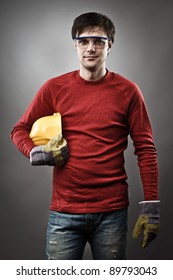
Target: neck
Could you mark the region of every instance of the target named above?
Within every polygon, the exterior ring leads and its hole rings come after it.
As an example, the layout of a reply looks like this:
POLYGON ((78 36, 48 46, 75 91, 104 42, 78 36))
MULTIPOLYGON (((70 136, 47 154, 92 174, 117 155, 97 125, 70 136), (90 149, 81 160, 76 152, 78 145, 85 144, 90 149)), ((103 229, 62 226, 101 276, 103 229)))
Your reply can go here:
POLYGON ((84 79, 88 81, 97 81, 104 77, 106 75, 106 71, 107 72, 105 67, 100 68, 100 69, 95 70, 91 69, 93 70, 86 69, 82 67, 80 67, 80 76, 84 79))

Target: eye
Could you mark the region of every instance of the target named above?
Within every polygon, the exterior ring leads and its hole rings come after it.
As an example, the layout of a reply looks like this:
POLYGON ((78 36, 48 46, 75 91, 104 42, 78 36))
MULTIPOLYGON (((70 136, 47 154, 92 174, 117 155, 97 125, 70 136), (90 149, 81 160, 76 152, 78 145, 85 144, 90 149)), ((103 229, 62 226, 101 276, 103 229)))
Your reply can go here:
POLYGON ((88 43, 89 42, 85 39, 81 39, 77 42, 79 42, 79 45, 87 45, 88 43))
POLYGON ((102 39, 97 39, 94 41, 94 45, 95 44, 99 46, 104 46, 105 45, 105 41, 102 39))

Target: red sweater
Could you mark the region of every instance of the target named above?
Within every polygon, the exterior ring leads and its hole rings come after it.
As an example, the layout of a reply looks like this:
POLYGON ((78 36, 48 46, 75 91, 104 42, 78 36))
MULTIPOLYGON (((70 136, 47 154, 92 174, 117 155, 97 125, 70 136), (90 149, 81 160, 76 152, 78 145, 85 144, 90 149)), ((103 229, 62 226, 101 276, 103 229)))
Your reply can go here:
POLYGON ((128 190, 127 177, 124 165, 124 152, 127 147, 127 138, 129 133, 133 141, 138 161, 144 192, 144 196, 146 200, 154 200, 158 199, 157 190, 158 180, 157 157, 156 151, 153 140, 151 128, 143 97, 137 85, 118 74, 112 73, 108 71, 106 76, 100 80, 95 82, 89 82, 81 78, 78 71, 74 71, 61 76, 50 79, 43 85, 36 95, 29 107, 13 129, 11 136, 13 141, 21 152, 28 157, 31 150, 34 146, 28 135, 35 120, 43 116, 50 115, 56 112, 60 112, 62 116, 63 136, 67 140, 69 149, 69 159, 65 166, 59 168, 55 166, 53 172, 53 189, 51 209, 56 211, 72 213, 88 213, 112 211, 116 209, 120 209, 128 206, 128 190))

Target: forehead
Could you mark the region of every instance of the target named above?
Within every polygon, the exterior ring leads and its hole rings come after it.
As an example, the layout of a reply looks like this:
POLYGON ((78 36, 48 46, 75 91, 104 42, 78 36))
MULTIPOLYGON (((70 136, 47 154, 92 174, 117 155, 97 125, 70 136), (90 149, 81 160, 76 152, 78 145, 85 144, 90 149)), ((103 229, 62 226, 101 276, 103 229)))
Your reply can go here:
POLYGON ((105 30, 98 28, 100 27, 96 27, 94 28, 90 28, 86 29, 80 34, 77 36, 96 36, 107 37, 107 34, 103 31, 105 30))

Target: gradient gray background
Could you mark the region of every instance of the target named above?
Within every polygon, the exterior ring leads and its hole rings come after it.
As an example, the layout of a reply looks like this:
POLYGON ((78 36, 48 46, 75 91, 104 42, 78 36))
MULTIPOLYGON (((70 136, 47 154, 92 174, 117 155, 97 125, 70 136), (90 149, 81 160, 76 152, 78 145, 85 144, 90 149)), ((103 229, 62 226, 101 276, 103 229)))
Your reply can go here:
MULTIPOLYGON (((140 241, 136 241, 131 238, 132 229, 138 215, 138 202, 143 199, 142 189, 138 169, 131 142, 126 153, 126 166, 128 175, 130 197, 129 220, 129 227, 127 253, 127 259, 173 259, 173 244, 172 240, 173 230, 172 207, 173 203, 172 156, 173 131, 172 106, 173 102, 172 91, 172 79, 173 74, 172 61, 173 40, 172 33, 173 23, 172 19, 173 1, 141 0, 112 0, 82 1, 77 0, 21 1, 15 1, 1 1, 0 21, 1 37, 1 48, 0 55, 1 77, 0 113, 1 127, 1 147, 0 221, 0 259, 44 259, 44 254, 46 230, 51 194, 51 181, 52 169, 48 167, 31 167, 28 159, 23 156, 12 143, 9 137, 10 132, 13 126, 23 113, 33 98, 36 92, 45 81, 50 78, 78 68, 79 65, 70 35, 71 26, 75 17, 84 12, 97 11, 106 14, 114 21, 117 31, 115 43, 107 62, 107 67, 112 71, 117 72, 136 82, 142 90, 148 109, 152 124, 155 141, 158 153, 160 175, 159 179, 161 206, 161 220, 162 228, 159 237, 145 250, 140 249, 140 241)), ((89 246, 87 245, 83 259, 90 259, 91 255, 89 246)))

